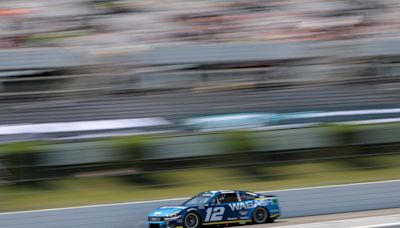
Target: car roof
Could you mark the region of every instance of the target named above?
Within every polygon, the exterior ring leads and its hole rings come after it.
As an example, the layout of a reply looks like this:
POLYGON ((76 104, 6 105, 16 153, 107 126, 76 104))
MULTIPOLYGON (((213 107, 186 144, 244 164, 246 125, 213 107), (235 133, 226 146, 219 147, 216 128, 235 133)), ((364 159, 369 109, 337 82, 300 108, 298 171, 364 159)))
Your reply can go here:
POLYGON ((207 191, 199 193, 200 194, 215 194, 230 193, 234 193, 237 191, 231 190, 210 190, 212 191, 207 191))
POLYGON ((240 193, 247 193, 256 194, 250 191, 240 190, 213 190, 215 191, 211 191, 201 192, 202 193, 220 194, 233 193, 235 193, 239 192, 240 193))

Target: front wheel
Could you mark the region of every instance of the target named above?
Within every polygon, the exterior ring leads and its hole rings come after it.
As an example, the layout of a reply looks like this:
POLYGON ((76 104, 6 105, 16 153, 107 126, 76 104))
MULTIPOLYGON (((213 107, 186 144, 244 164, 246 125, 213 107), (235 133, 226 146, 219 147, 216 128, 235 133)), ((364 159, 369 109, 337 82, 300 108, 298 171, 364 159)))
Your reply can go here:
POLYGON ((252 219, 255 224, 261 224, 266 223, 269 217, 268 211, 264 208, 260 207, 258 208, 256 208, 253 213, 253 217, 252 219))
POLYGON ((199 215, 196 213, 188 213, 185 217, 183 222, 184 228, 199 228, 201 224, 201 220, 199 215))

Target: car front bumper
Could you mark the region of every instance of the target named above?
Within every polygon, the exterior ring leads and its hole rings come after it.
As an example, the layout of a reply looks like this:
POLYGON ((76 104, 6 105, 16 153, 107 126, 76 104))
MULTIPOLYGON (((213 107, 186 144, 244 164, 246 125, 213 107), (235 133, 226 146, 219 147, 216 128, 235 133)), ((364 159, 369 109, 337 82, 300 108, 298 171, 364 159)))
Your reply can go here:
POLYGON ((148 224, 149 228, 182 228, 182 226, 179 220, 173 220, 171 221, 149 221, 148 224))

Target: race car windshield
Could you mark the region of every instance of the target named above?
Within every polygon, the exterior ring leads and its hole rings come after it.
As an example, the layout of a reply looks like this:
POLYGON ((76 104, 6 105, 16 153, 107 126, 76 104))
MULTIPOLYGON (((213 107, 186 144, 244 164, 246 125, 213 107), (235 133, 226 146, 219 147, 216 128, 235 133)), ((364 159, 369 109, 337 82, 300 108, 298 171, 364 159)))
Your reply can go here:
POLYGON ((211 196, 198 195, 200 196, 196 196, 190 199, 183 204, 184 206, 193 205, 198 206, 206 204, 209 200, 211 196))

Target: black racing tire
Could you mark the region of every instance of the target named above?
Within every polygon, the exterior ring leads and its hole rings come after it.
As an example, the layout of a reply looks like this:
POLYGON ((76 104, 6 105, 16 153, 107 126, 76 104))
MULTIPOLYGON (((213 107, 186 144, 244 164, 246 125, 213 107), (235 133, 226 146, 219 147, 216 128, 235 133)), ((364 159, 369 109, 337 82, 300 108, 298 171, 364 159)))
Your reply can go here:
POLYGON ((252 218, 253 222, 253 223, 258 224, 262 224, 267 222, 269 218, 269 214, 268 210, 262 207, 257 207, 253 212, 252 218))
POLYGON ((201 222, 202 222, 201 218, 198 213, 190 212, 184 217, 183 221, 183 227, 186 228, 199 228, 201 226, 201 222))

